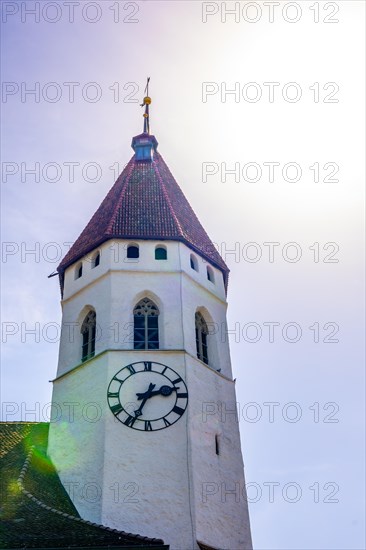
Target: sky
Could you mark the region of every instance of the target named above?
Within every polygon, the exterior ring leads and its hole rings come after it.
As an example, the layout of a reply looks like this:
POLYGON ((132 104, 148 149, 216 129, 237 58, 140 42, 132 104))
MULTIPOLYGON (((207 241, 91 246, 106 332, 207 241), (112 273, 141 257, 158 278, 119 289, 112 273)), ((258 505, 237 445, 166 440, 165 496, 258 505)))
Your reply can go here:
POLYGON ((240 419, 240 427, 254 548, 258 550, 356 550, 365 548, 364 529, 364 251, 364 3, 360 1, 314 2, 237 2, 163 1, 105 2, 2 2, 1 194, 2 198, 2 338, 1 391, 3 420, 46 420, 52 380, 56 373, 61 312, 58 278, 48 278, 78 236, 133 153, 130 139, 142 131, 142 101, 147 76, 151 76, 151 130, 159 140, 159 149, 200 220, 230 268, 228 326, 240 419))

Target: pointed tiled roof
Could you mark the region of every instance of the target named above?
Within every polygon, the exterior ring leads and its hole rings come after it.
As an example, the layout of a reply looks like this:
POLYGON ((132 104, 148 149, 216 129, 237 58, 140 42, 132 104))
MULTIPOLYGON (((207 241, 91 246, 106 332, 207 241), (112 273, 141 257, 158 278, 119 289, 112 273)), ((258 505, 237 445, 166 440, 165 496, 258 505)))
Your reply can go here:
POLYGON ((222 271, 226 284, 229 270, 202 226, 162 157, 156 150, 157 142, 154 136, 142 134, 133 138, 133 146, 135 150, 136 143, 148 140, 154 146, 153 160, 137 160, 137 154, 133 156, 85 228, 58 267, 58 271, 61 276, 67 267, 107 240, 116 238, 121 239, 173 240, 183 242, 222 271))

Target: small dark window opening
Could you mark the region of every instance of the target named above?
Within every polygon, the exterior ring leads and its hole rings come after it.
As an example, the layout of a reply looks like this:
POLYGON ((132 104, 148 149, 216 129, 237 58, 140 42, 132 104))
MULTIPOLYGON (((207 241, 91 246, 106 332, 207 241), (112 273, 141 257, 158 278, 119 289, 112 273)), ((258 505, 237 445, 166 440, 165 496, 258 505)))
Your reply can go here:
POLYGON ((94 268, 100 265, 100 253, 99 253, 95 256, 94 261, 92 267, 94 268))
POLYGON ((207 267, 207 278, 210 282, 214 283, 214 273, 211 267, 207 267))
POLYGON ((155 259, 158 260, 167 260, 167 250, 163 247, 156 247, 155 252, 155 259))
POLYGON ((196 341, 196 345, 197 357, 206 364, 208 364, 208 346, 207 342, 208 328, 206 323, 202 315, 198 311, 195 315, 195 325, 196 341))
POLYGON ((83 267, 81 263, 77 268, 76 271, 76 277, 74 278, 78 279, 82 277, 83 269, 83 267))
POLYGON ((197 260, 192 254, 190 257, 190 265, 192 269, 198 272, 198 265, 197 260))
POLYGON ((95 355, 96 324, 96 314, 94 311, 90 311, 87 315, 82 325, 81 331, 82 337, 82 360, 83 362, 89 359, 95 355))
POLYGON ((127 258, 129 258, 134 259, 139 258, 139 247, 134 245, 130 245, 127 249, 127 258))
POLYGON ((215 449, 216 455, 219 455, 220 454, 219 449, 219 439, 218 435, 215 435, 215 449))

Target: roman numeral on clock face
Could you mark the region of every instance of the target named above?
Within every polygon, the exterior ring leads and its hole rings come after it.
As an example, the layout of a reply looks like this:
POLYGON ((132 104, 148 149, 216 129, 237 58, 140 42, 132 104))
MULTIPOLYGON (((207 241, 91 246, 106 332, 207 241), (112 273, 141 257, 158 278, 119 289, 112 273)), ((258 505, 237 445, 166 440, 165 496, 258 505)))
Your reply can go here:
POLYGON ((118 415, 123 409, 122 405, 119 402, 118 404, 111 406, 110 405, 111 411, 112 411, 114 415, 118 415))
POLYGON ((108 392, 107 397, 110 398, 118 398, 119 396, 119 392, 108 392))
POLYGON ((129 415, 125 421, 123 423, 127 426, 128 426, 132 427, 134 424, 136 420, 136 418, 129 415))
POLYGON ((150 362, 144 362, 144 371, 151 371, 152 369, 152 363, 150 362))
POLYGON ((174 412, 179 415, 182 415, 184 413, 184 409, 181 408, 177 406, 176 406, 171 410, 174 412))
POLYGON ((135 374, 136 372, 136 371, 133 366, 134 365, 128 365, 126 368, 129 370, 130 374, 135 374))
POLYGON ((171 382, 174 384, 174 385, 182 381, 182 377, 181 379, 180 377, 176 379, 171 382))
POLYGON ((150 421, 145 421, 145 425, 144 427, 145 431, 152 431, 152 425, 150 421))
POLYGON ((172 424, 164 417, 163 416, 163 420, 166 427, 170 426, 172 424))

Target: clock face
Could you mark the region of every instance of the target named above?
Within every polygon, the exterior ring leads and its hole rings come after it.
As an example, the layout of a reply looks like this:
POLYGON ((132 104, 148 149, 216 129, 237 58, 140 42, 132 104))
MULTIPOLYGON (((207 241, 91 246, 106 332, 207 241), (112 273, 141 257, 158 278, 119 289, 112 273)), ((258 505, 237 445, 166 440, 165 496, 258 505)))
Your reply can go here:
POLYGON ((107 396, 110 409, 116 418, 127 427, 142 431, 154 431, 166 428, 177 422, 185 412, 188 402, 188 391, 185 383, 178 373, 169 367, 159 363, 146 361, 132 363, 121 369, 112 379, 109 385, 107 396))

